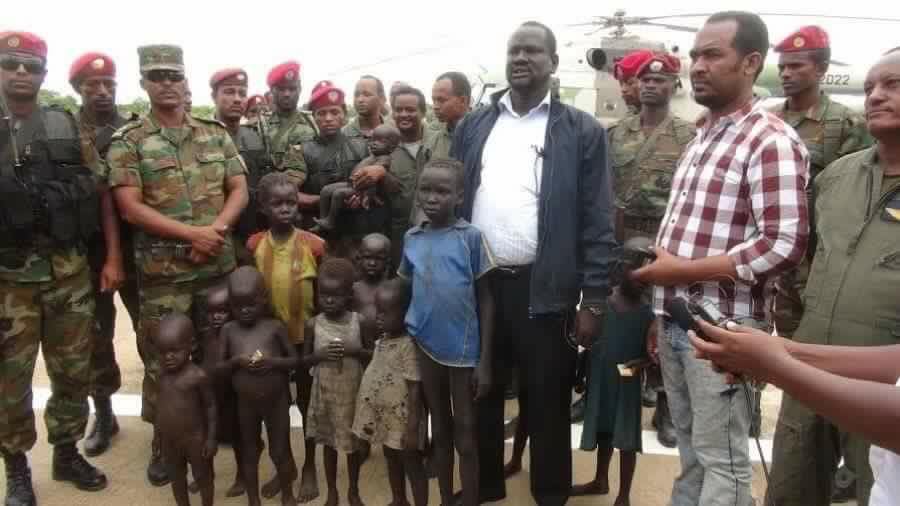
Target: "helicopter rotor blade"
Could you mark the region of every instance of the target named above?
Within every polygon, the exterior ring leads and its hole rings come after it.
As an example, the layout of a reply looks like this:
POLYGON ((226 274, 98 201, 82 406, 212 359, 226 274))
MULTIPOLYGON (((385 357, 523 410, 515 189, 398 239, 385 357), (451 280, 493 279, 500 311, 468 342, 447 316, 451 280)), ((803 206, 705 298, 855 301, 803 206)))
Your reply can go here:
POLYGON ((667 24, 663 23, 658 23, 649 21, 646 21, 635 24, 640 24, 664 28, 676 31, 681 31, 691 33, 695 33, 699 31, 697 28, 680 25, 667 24))
POLYGON ((758 15, 763 16, 801 17, 815 18, 838 19, 860 21, 892 22, 900 22, 900 19, 894 18, 865 17, 855 16, 829 15, 808 14, 790 13, 758 13, 758 15))

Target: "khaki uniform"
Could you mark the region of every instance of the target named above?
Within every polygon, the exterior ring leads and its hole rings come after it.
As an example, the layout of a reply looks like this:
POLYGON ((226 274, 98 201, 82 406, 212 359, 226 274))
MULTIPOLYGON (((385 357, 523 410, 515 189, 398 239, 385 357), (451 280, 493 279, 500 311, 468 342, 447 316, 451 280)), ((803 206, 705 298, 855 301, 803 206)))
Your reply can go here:
MULTIPOLYGON (((900 307, 897 303, 900 283, 900 223, 886 213, 886 205, 900 193, 900 184, 894 183, 890 189, 883 187, 883 169, 877 158, 876 147, 844 157, 831 165, 815 180, 816 206, 816 227, 820 234, 803 298, 805 313, 793 338, 799 342, 852 346, 896 345, 900 334, 900 307)), ((830 504, 831 483, 841 452, 857 475, 857 495, 860 506, 866 506, 873 480, 868 461, 869 442, 856 435, 846 433, 786 395, 782 403, 774 440, 771 492, 775 505, 822 506, 830 504)))
MULTIPOLYGON (((363 132, 361 128, 360 129, 359 117, 355 116, 343 127, 342 132, 346 137, 353 138, 360 138, 368 141, 371 136, 371 132, 367 134, 363 132)), ((393 121, 390 117, 385 115, 386 116, 382 116, 382 124, 393 125, 393 121)))
POLYGON ((624 240, 639 235, 655 238, 668 202, 673 174, 685 147, 695 136, 696 126, 671 114, 649 134, 642 129, 639 115, 628 116, 609 129, 609 144, 611 148, 617 209, 624 214, 625 221, 624 240))
POLYGON ((452 146, 452 133, 445 123, 435 121, 426 126, 424 137, 424 144, 431 154, 431 158, 437 159, 440 158, 449 158, 449 154, 452 146))
MULTIPOLYGON (((43 232, 37 232, 32 244, 4 244, 0 249, 0 450, 6 453, 26 452, 34 446, 37 437, 32 402, 32 379, 39 348, 42 349, 52 389, 44 414, 50 445, 74 443, 83 438, 88 415, 87 397, 91 379, 90 373, 93 319, 95 304, 84 242, 72 247, 59 247, 43 232)), ((18 132, 17 147, 20 155, 31 154, 40 157, 46 152, 54 167, 81 165, 88 167, 98 178, 102 171, 97 153, 83 153, 75 119, 65 112, 51 108, 37 111, 23 122, 18 132)), ((5 124, 0 123, 0 176, 7 178, 13 171, 13 154, 5 124)), ((34 170, 34 165, 25 165, 24 171, 34 170)))
POLYGON ((419 175, 427 162, 431 159, 431 154, 426 145, 426 139, 423 139, 417 152, 413 152, 410 148, 402 144, 391 154, 392 160, 390 173, 400 182, 401 188, 399 192, 390 196, 390 215, 389 236, 392 246, 392 265, 398 266, 402 256, 403 246, 403 241, 406 231, 411 227, 416 215, 415 202, 415 195, 419 175))
MULTIPOLYGON (((90 394, 94 397, 107 398, 118 391, 121 386, 121 373, 116 361, 114 344, 116 312, 113 292, 104 293, 100 292, 100 276, 106 258, 107 250, 102 232, 98 232, 97 236, 88 247, 92 279, 96 304, 94 330, 94 339, 90 369, 91 375, 91 389, 90 394)), ((103 159, 110 145, 113 133, 130 121, 118 115, 111 124, 101 126, 94 124, 87 115, 79 114, 79 133, 82 146, 82 153, 100 157, 85 164, 100 166, 105 163, 103 159)), ((139 301, 131 229, 127 224, 122 223, 120 229, 120 239, 126 280, 118 291, 134 327, 138 326, 139 301)), ((135 116, 130 120, 134 121, 139 119, 135 116)))
MULTIPOLYGON (((246 175, 246 167, 231 137, 220 122, 188 116, 182 128, 163 128, 149 115, 138 122, 130 124, 116 133, 107 156, 109 187, 127 186, 141 188, 144 203, 167 217, 195 226, 211 225, 222 210, 227 198, 226 182, 230 177, 246 175)), ((221 254, 202 265, 195 265, 188 258, 191 244, 158 236, 144 230, 135 230, 135 258, 139 275, 141 309, 138 348, 145 366, 143 393, 142 418, 150 423, 154 422, 160 368, 158 352, 153 342, 161 319, 167 312, 180 311, 192 316, 198 336, 205 325, 204 303, 207 289, 218 282, 235 268, 235 257, 231 237, 227 238, 221 254)))
MULTIPOLYGON (((803 140, 810 155, 810 183, 808 193, 810 200, 810 209, 814 209, 812 181, 830 164, 841 157, 868 147, 873 143, 867 131, 863 118, 842 104, 832 101, 826 94, 822 94, 819 103, 808 111, 796 113, 787 110, 787 102, 771 110, 794 128, 803 140)), ((809 275, 810 258, 815 250, 815 235, 811 239, 806 260, 795 269, 782 274, 776 282, 776 294, 773 300, 773 318, 779 334, 786 337, 792 336, 803 314, 802 294, 809 275)), ((815 223, 813 215, 811 222, 815 223)))

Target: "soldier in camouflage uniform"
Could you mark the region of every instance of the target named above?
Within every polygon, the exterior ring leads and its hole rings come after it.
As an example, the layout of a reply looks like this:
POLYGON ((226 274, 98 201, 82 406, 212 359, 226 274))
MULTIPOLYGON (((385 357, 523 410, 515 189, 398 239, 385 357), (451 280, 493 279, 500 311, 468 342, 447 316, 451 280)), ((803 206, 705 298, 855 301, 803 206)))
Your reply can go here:
POLYGON ((4 457, 6 473, 6 506, 30 506, 36 504, 26 452, 34 446, 37 437, 32 402, 32 379, 39 348, 43 353, 52 391, 44 415, 53 452, 52 479, 72 482, 81 490, 99 491, 107 486, 106 476, 82 458, 75 445, 84 435, 89 411, 87 397, 89 388, 94 300, 86 253, 88 240, 92 238, 99 225, 100 159, 95 152, 83 153, 75 118, 65 110, 38 107, 37 96, 46 74, 47 43, 35 35, 24 32, 0 32, 0 115, 4 119, 0 124, 0 453, 4 457))
MULTIPOLYGON (((672 114, 669 103, 677 85, 680 62, 676 57, 666 54, 656 54, 646 59, 634 73, 641 83, 640 90, 641 108, 639 114, 626 117, 610 128, 609 135, 616 194, 616 233, 619 243, 636 236, 655 238, 667 206, 674 170, 687 144, 694 138, 696 129, 694 125, 672 114)), ((653 425, 658 431, 657 436, 661 444, 672 449, 676 444, 676 437, 658 368, 647 371, 648 389, 656 389, 656 410, 653 416, 653 425)))
MULTIPOLYGON (((314 122, 306 112, 297 109, 301 90, 300 71, 300 64, 294 61, 289 61, 278 65, 271 70, 266 78, 273 97, 273 113, 267 117, 267 139, 275 167, 281 169, 289 166, 302 157, 302 144, 315 138, 317 132, 314 122)), ((298 181, 298 186, 302 185, 302 181, 298 181)))
MULTIPOLYGON (((828 36, 821 28, 812 26, 803 28, 785 38, 774 50, 779 53, 779 71, 786 99, 783 105, 776 107, 772 111, 795 129, 803 140, 810 154, 810 182, 808 186, 808 194, 810 198, 810 210, 814 209, 812 190, 815 177, 827 166, 842 156, 861 150, 871 145, 871 138, 866 130, 863 118, 842 104, 833 101, 819 89, 819 82, 829 67, 830 51, 828 36)), ((814 233, 810 238, 806 260, 795 269, 783 274, 776 282, 776 294, 773 300, 773 315, 778 334, 791 338, 803 315, 802 294, 808 278, 810 261, 816 246, 814 233)), ((815 223, 815 218, 811 217, 811 223, 815 223)))
POLYGON ((364 75, 357 82, 354 92, 354 107, 356 114, 343 129, 344 135, 351 138, 362 138, 368 140, 376 127, 389 121, 389 118, 385 115, 386 103, 386 98, 384 86, 380 79, 371 75, 364 75))
MULTIPOLYGON (((102 218, 107 235, 114 235, 109 241, 98 235, 89 245, 89 256, 96 304, 93 347, 91 363, 91 389, 95 410, 95 422, 83 444, 87 456, 98 456, 108 449, 111 439, 120 429, 112 411, 111 396, 121 388, 121 375, 115 356, 114 341, 116 314, 114 292, 118 290, 134 327, 138 324, 138 300, 136 271, 134 267, 130 229, 122 226, 110 194, 106 192, 102 201, 102 218)), ((97 153, 101 158, 90 163, 100 166, 109 146, 113 133, 128 121, 117 113, 115 97, 116 85, 116 67, 111 58, 104 54, 91 52, 80 56, 70 67, 69 82, 82 99, 82 106, 78 116, 82 153, 97 153)))
MULTIPOLYGON (((234 237, 234 244, 237 261, 241 265, 253 265, 254 261, 246 246, 247 239, 253 234, 264 229, 265 219, 258 208, 256 197, 257 184, 262 177, 274 169, 258 124, 242 125, 241 120, 247 101, 248 77, 246 72, 239 68, 228 68, 216 72, 209 81, 216 110, 216 119, 224 124, 247 166, 247 181, 249 201, 235 228, 234 237)), ((283 166, 280 170, 288 172, 299 188, 305 177, 302 157, 298 157, 299 151, 293 150, 290 157, 283 158, 283 166)))
MULTIPOLYGON (((191 315, 199 334, 205 324, 205 301, 207 289, 223 280, 236 265, 231 231, 248 201, 245 165, 224 125, 216 120, 206 120, 187 115, 183 110, 184 70, 181 48, 169 45, 139 47, 141 83, 150 98, 151 112, 142 120, 128 124, 115 134, 107 156, 108 179, 121 214, 135 229, 135 260, 137 265, 141 304, 138 349, 144 363, 142 419, 150 424, 155 422, 160 367, 158 351, 154 343, 160 319, 169 312, 178 311, 191 315)), ((153 449, 147 474, 151 483, 159 487, 169 481, 162 459, 158 432, 154 428, 153 449)))
MULTIPOLYGON (((775 49, 779 55, 779 71, 786 99, 783 105, 774 108, 773 112, 794 128, 803 140, 810 155, 810 179, 807 192, 810 199, 810 223, 815 224, 814 179, 830 164, 843 156, 870 147, 872 140, 865 127, 864 119, 844 105, 833 101, 819 89, 819 83, 828 70, 830 57, 829 39, 825 30, 815 26, 806 26, 786 37, 775 49)), ((812 227, 806 258, 796 269, 783 273, 776 281, 772 312, 778 335, 792 338, 804 314, 803 297, 817 243, 816 229, 812 227)), ((837 496, 843 496, 844 502, 855 495, 855 484, 850 482, 846 488, 834 490, 837 496)), ((853 466, 853 459, 846 459, 847 464, 853 466)))

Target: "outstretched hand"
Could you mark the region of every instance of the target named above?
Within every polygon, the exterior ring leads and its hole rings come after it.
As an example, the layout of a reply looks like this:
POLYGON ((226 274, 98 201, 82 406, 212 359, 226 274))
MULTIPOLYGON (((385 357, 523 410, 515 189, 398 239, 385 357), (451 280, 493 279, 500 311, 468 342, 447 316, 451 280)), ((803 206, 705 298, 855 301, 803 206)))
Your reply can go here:
POLYGON ((698 358, 710 360, 715 370, 726 374, 728 382, 732 383, 740 381, 740 376, 747 376, 760 380, 769 380, 770 374, 786 360, 790 361, 791 357, 786 347, 784 339, 756 329, 729 322, 726 330, 697 319, 701 331, 708 340, 701 339, 693 330, 688 333, 698 358))

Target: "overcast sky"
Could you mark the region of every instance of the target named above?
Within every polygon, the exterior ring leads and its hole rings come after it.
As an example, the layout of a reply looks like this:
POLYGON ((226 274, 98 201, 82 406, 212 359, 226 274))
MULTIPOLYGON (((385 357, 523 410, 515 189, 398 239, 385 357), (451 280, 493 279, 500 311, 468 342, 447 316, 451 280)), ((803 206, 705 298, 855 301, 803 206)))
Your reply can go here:
MULTIPOLYGON (((316 81, 327 78, 349 91, 360 74, 373 73, 386 81, 403 80, 429 91, 434 77, 445 70, 460 70, 472 76, 482 70, 502 71, 506 38, 518 23, 535 18, 553 27, 561 44, 584 41, 585 28, 567 28, 566 24, 590 21, 592 15, 612 15, 617 5, 565 0, 517 0, 514 11, 503 2, 460 0, 440 2, 434 0, 362 2, 356 1, 244 2, 197 0, 134 2, 91 0, 84 2, 45 1, 20 2, 15 9, 5 9, 0 28, 34 31, 49 42, 49 71, 44 87, 71 94, 67 79, 69 64, 83 52, 97 50, 111 54, 119 69, 119 100, 125 102, 144 95, 138 84, 137 46, 152 43, 174 43, 183 47, 195 104, 210 104, 208 78, 214 71, 229 66, 243 66, 250 74, 250 93, 265 92, 265 76, 270 66, 290 58, 301 62, 304 100, 316 81)), ((900 23, 764 16, 774 43, 802 24, 819 23, 830 32, 834 59, 866 66, 885 50, 900 44, 900 23)), ((900 4, 882 2, 876 10, 874 1, 831 3, 807 0, 755 0, 752 5, 760 12, 886 17, 900 19, 900 4)), ((713 12, 727 8, 746 8, 747 2, 682 0, 670 9, 636 7, 627 14, 647 16, 713 12)), ((690 47, 692 34, 632 26, 631 32, 690 47)), ((670 23, 700 26, 702 17, 663 20, 670 23)), ((579 55, 562 53, 563 61, 572 64, 579 55)))

